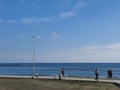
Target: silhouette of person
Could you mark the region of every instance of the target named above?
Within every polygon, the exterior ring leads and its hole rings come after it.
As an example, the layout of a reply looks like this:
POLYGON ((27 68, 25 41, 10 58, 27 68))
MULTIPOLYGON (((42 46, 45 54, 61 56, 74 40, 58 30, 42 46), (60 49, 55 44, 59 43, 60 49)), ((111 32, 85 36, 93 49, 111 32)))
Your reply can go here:
POLYGON ((96 77, 95 78, 98 82, 99 72, 98 74, 98 69, 96 67, 95 74, 96 77))
POLYGON ((112 69, 110 69, 109 72, 110 78, 112 78, 112 69))
POLYGON ((112 78, 112 69, 111 69, 109 70, 108 71, 108 78, 112 78))
POLYGON ((108 78, 110 78, 110 70, 106 71, 108 72, 108 78))
POLYGON ((62 76, 64 77, 64 68, 62 68, 61 71, 62 76))

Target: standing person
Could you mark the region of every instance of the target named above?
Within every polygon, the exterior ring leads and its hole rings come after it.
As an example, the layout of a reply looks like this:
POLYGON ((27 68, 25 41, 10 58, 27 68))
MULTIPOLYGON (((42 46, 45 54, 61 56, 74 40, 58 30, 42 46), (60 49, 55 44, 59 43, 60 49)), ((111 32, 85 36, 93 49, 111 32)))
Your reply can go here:
POLYGON ((106 78, 110 78, 110 70, 106 71, 108 72, 108 77, 106 78))
POLYGON ((61 80, 61 74, 59 72, 59 80, 61 80))
POLYGON ((107 78, 110 78, 110 70, 107 71, 108 75, 107 78))
POLYGON ((110 69, 109 72, 110 78, 112 78, 112 69, 110 69))
POLYGON ((96 78, 95 78, 98 82, 99 72, 98 74, 98 69, 96 67, 95 74, 96 78))
POLYGON ((62 77, 64 77, 64 68, 62 68, 61 71, 62 77))

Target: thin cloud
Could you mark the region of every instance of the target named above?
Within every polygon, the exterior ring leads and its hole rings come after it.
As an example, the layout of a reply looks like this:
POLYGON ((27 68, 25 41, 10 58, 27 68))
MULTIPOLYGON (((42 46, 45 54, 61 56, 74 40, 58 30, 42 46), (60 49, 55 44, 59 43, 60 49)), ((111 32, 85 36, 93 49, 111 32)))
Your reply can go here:
POLYGON ((34 1, 33 6, 37 6, 37 3, 35 2, 34 1))
POLYGON ((50 18, 23 18, 21 21, 22 23, 29 24, 35 23, 38 24, 42 22, 49 22, 50 20, 50 18))
POLYGON ((82 49, 93 50, 120 50, 120 43, 116 43, 114 44, 107 45, 101 46, 96 46, 98 45, 94 46, 85 47, 82 49))
MULTIPOLYGON (((53 21, 64 18, 68 18, 73 17, 79 14, 79 11, 78 10, 82 7, 86 6, 86 3, 85 3, 80 0, 78 0, 78 2, 72 7, 70 8, 73 8, 68 11, 62 12, 52 17, 44 17, 46 18, 38 17, 28 17, 22 18, 18 20, 2 20, 1 18, 0 23, 16 23, 17 22, 27 24, 37 24, 47 22, 53 21)), ((20 2, 20 4, 24 4, 25 2, 26 1, 22 0, 20 2)), ((35 2, 32 4, 36 6, 38 4, 35 2)), ((65 0, 69 3, 71 1, 69 0, 65 0)), ((4 6, 2 5, 0 5, 0 6, 4 6)))
POLYGON ((64 12, 60 13, 58 17, 62 18, 66 18, 76 16, 78 14, 75 12, 71 11, 69 12, 64 12))
POLYGON ((0 22, 4 22, 4 20, 0 20, 0 22))
POLYGON ((0 23, 13 23, 20 22, 26 24, 32 24, 33 23, 37 24, 45 22, 50 22, 51 19, 49 18, 23 18, 20 20, 6 20, 0 19, 0 23))
POLYGON ((80 0, 81 1, 77 1, 79 2, 75 5, 74 9, 78 9, 82 7, 86 6, 86 3, 85 3, 80 0))
MULTIPOLYGON (((40 58, 40 60, 47 62, 120 62, 120 43, 116 43, 114 44, 104 45, 100 45, 86 46, 79 48, 73 49, 66 50, 68 49, 66 49, 62 50, 64 49, 59 50, 47 51, 43 53, 41 54, 43 55, 36 54, 36 57, 40 58)), ((31 56, 31 54, 24 53, 22 52, 14 54, 15 53, 5 52, 0 52, 0 59, 5 59, 9 60, 10 59, 14 59, 18 60, 19 59, 30 60, 31 56), (9 57, 6 57, 7 56, 9 57)), ((38 60, 37 60, 38 62, 40 61, 38 60)))
POLYGON ((48 18, 40 18, 40 21, 43 22, 48 22, 52 19, 48 18))
POLYGON ((24 39, 26 35, 24 34, 18 34, 18 38, 20 39, 24 39))
POLYGON ((64 50, 66 49, 58 51, 46 52, 48 54, 43 55, 42 60, 49 60, 54 62, 58 62, 56 61, 61 62, 120 62, 120 43, 116 43, 116 44, 105 45, 101 45, 100 47, 100 45, 86 46, 79 48, 77 48, 73 50, 69 49, 70 50, 64 50))
POLYGON ((14 20, 0 20, 1 23, 16 23, 18 21, 14 20))
POLYGON ((58 16, 60 18, 64 18, 73 17, 77 15, 78 15, 78 10, 83 7, 86 6, 86 3, 83 2, 79 0, 77 3, 71 10, 64 12, 59 13, 58 16))
POLYGON ((29 24, 33 23, 33 19, 29 18, 23 18, 21 21, 22 23, 29 24))
POLYGON ((120 43, 116 43, 116 44, 105 45, 99 46, 98 45, 94 46, 83 47, 81 50, 81 53, 80 53, 84 58, 85 60, 86 57, 92 59, 90 60, 103 61, 104 63, 104 59, 106 61, 112 61, 113 59, 113 62, 118 60, 119 62, 120 58, 120 43))
POLYGON ((25 4, 25 1, 20 1, 20 4, 25 4))
POLYGON ((57 32, 52 32, 51 35, 52 35, 51 38, 53 39, 57 39, 61 38, 60 34, 59 36, 57 32))
POLYGON ((7 20, 6 22, 10 23, 14 23, 18 21, 14 20, 7 20))

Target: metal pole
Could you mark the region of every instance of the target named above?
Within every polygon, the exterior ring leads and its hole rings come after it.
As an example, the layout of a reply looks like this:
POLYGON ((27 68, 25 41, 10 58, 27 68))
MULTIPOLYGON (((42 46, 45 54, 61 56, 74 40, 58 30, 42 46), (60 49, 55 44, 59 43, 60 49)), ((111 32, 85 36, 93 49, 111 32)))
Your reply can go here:
POLYGON ((35 36, 33 36, 33 79, 35 76, 35 36))

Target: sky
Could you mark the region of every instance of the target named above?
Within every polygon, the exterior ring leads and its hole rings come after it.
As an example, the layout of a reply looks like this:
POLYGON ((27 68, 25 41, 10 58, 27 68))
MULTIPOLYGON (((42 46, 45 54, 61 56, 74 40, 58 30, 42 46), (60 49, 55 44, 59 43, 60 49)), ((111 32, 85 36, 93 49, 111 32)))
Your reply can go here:
POLYGON ((91 63, 94 62, 120 62, 120 0, 0 0, 0 63, 7 62, 32 62, 33 58, 33 36, 35 36, 35 62, 46 62, 50 63, 63 62, 87 62, 91 63))

